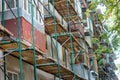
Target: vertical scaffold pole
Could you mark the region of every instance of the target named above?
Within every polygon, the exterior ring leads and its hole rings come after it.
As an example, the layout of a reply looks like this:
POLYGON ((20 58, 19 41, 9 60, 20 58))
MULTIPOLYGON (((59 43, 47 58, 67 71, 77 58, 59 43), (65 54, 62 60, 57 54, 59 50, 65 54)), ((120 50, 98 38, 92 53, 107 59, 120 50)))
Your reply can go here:
POLYGON ((2 0, 2 16, 1 23, 4 27, 4 4, 5 6, 4 0, 2 0))
POLYGON ((52 58, 54 58, 53 47, 53 41, 51 36, 50 35, 51 41, 51 46, 52 58))
POLYGON ((34 26, 34 9, 32 8, 34 8, 33 4, 33 0, 30 0, 31 10, 31 17, 32 29, 32 47, 33 51, 34 63, 34 80, 38 80, 37 76, 36 63, 36 56, 35 45, 35 41, 34 36, 35 38, 35 34, 34 29, 35 31, 34 26))
MULTIPOLYGON (((90 37, 91 47, 93 47, 92 44, 92 33, 91 29, 90 20, 91 20, 89 16, 88 18, 88 23, 89 27, 90 37)), ((92 65, 95 72, 96 72, 95 70, 94 57, 94 53, 92 48, 92 65)), ((88 0, 86 0, 87 8, 88 10, 88 0)), ((96 80, 96 76, 94 75, 95 80, 96 80)), ((89 73, 90 73, 90 72, 89 71, 89 73)))
POLYGON ((58 51, 58 45, 57 38, 58 40, 57 34, 56 36, 57 31, 56 18, 55 13, 54 0, 52 0, 53 10, 54 23, 54 29, 55 33, 54 31, 56 42, 56 52, 57 56, 58 68, 58 74, 59 80, 61 79, 60 68, 60 61, 58 51))
POLYGON ((17 9, 18 19, 17 17, 18 25, 18 43, 20 58, 19 56, 20 60, 19 59, 20 62, 20 80, 23 80, 23 76, 22 63, 22 52, 21 39, 21 30, 20 17, 20 7, 19 0, 17 0, 17 9))
MULTIPOLYGON (((4 28, 4 4, 5 6, 4 0, 2 0, 2 16, 1 23, 4 28)), ((6 58, 4 56, 4 80, 6 80, 6 58)))
POLYGON ((73 79, 76 80, 76 78, 74 66, 74 53, 72 41, 72 35, 70 27, 70 15, 69 4, 68 0, 66 0, 66 5, 68 12, 68 16, 67 14, 68 20, 68 28, 70 39, 70 48, 71 60, 71 67, 74 75, 73 79))
MULTIPOLYGON (((76 0, 76 3, 75 3, 77 10, 77 16, 80 17, 78 12, 80 12, 78 10, 79 8, 77 4, 78 3, 80 3, 78 1, 80 0, 76 0)), ((81 64, 82 74, 83 77, 85 78, 84 66, 85 65, 81 64)), ((82 49, 80 46, 80 50, 79 55, 82 55, 83 54, 82 49)), ((80 37, 80 41, 79 41, 81 45, 83 45, 80 37)), ((81 24, 80 21, 81 20, 78 20, 78 24, 81 24)), ((79 29, 79 34, 80 32, 80 27, 79 29)), ((81 6, 80 7, 81 9, 81 6)), ((81 14, 82 14, 82 13, 81 12, 81 14)), ((84 29, 83 28, 83 30, 84 30, 84 29)))
MULTIPOLYGON (((84 66, 85 65, 81 64, 82 72, 82 73, 85 79, 85 77, 84 66)), ((82 49, 81 47, 80 54, 81 56, 83 52, 82 53, 82 49)), ((82 44, 81 38, 80 40, 80 44, 82 44)))
MULTIPOLYGON (((6 58, 4 56, 4 80, 8 80, 6 78, 7 75, 6 74, 6 58)), ((5 55, 5 54, 4 53, 4 55, 5 55)))

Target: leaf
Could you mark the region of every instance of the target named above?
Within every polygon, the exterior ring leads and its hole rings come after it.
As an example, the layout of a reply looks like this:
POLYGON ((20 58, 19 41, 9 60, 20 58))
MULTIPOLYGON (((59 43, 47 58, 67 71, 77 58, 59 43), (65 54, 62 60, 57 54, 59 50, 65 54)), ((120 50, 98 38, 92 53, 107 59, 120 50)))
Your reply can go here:
POLYGON ((85 13, 87 17, 88 16, 89 18, 91 10, 87 9, 85 13))
POLYGON ((96 6, 97 8, 97 3, 95 2, 91 2, 90 5, 90 10, 95 10, 96 6))
POLYGON ((99 39, 97 38, 92 38, 92 43, 96 44, 100 43, 99 39))
POLYGON ((103 62, 105 62, 104 58, 100 60, 99 60, 98 64, 101 65, 106 64, 103 62))
POLYGON ((99 19, 102 21, 104 20, 104 15, 102 14, 98 14, 99 19))
POLYGON ((108 33, 103 33, 100 35, 102 38, 103 39, 108 39, 107 34, 108 33))

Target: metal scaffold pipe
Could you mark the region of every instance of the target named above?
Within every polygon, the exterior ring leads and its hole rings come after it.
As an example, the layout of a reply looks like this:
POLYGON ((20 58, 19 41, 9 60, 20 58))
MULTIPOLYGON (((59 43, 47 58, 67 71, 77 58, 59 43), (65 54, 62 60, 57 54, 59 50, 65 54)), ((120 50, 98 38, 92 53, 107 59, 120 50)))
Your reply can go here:
MULTIPOLYGON (((71 67, 74 75, 73 79, 76 80, 75 70, 74 65, 74 54, 73 47, 72 38, 72 34, 69 34, 70 38, 70 49, 71 61, 71 67)), ((68 17, 68 32, 71 33, 70 24, 70 13, 68 0, 66 0, 66 5, 68 12, 67 19, 68 17)))
MULTIPOLYGON (((91 46, 93 48, 93 44, 92 44, 92 31, 91 31, 92 29, 91 28, 90 20, 92 19, 90 17, 87 17, 88 20, 88 23, 87 23, 89 28, 89 32, 90 32, 90 43, 91 43, 91 46)), ((96 70, 95 70, 95 64, 94 64, 94 53, 92 48, 92 66, 93 66, 93 68, 96 73, 96 70)), ((87 4, 86 7, 88 9, 88 0, 86 0, 86 3, 87 4)), ((95 80, 97 80, 95 74, 94 75, 95 80)), ((90 75, 89 75, 89 78, 90 78, 90 75)), ((90 71, 89 74, 90 74, 90 71)), ((90 79, 89 79, 90 80, 90 79)))
MULTIPOLYGON (((2 0, 2 17, 1 22, 2 20, 2 25, 4 28, 4 4, 5 6, 4 0, 2 0)), ((4 56, 3 60, 4 58, 4 80, 8 80, 6 78, 7 75, 6 74, 6 58, 4 56)))
POLYGON ((38 80, 37 74, 36 63, 36 56, 35 43, 35 34, 34 21, 34 9, 32 8, 34 8, 33 4, 33 0, 30 0, 30 3, 31 7, 30 5, 31 13, 31 17, 32 29, 32 44, 33 52, 33 56, 34 60, 33 58, 34 62, 34 66, 33 64, 34 70, 34 80, 38 80))
POLYGON ((60 61, 58 51, 58 44, 57 40, 58 38, 56 34, 57 32, 57 25, 55 24, 56 22, 55 9, 54 4, 54 0, 52 0, 53 10, 54 23, 54 31, 56 42, 56 52, 57 56, 58 68, 58 76, 59 80, 61 79, 60 68, 60 61))
POLYGON ((22 52, 21 39, 21 26, 20 22, 21 24, 20 19, 20 5, 19 0, 17 0, 16 4, 17 2, 17 9, 18 19, 17 17, 18 25, 17 23, 18 27, 18 43, 19 51, 20 57, 19 55, 20 60, 19 58, 20 66, 20 80, 23 80, 23 71, 22 67, 23 69, 22 64, 22 52))

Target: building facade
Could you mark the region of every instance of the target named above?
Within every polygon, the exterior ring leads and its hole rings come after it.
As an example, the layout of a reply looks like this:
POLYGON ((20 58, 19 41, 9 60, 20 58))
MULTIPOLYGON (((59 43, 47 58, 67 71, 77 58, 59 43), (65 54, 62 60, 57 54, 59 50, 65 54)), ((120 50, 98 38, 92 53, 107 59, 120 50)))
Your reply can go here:
MULTIPOLYGON (((88 31, 90 26, 93 27, 92 21, 91 20, 89 24, 89 20, 85 14, 85 10, 87 9, 87 5, 85 1, 86 0, 78 1, 80 0, 67 1, 63 0, 63 1, 56 0, 52 2, 53 1, 41 0, 33 0, 33 2, 30 1, 32 0, 27 0, 19 1, 19 5, 20 5, 19 9, 17 8, 17 4, 16 0, 10 0, 6 2, 5 0, 4 1, 4 12, 2 9, 2 0, 0 0, 0 6, 1 4, 0 10, 0 14, 1 24, 2 22, 3 12, 4 14, 4 27, 8 30, 13 34, 12 39, 16 39, 19 38, 18 33, 19 29, 18 28, 18 22, 17 18, 20 17, 20 21, 21 31, 20 29, 21 37, 20 35, 21 41, 22 41, 26 44, 28 48, 33 46, 33 36, 34 38, 36 54, 38 52, 36 55, 37 69, 37 76, 39 80, 47 80, 60 79, 70 80, 75 79, 75 75, 78 80, 80 79, 85 80, 83 79, 90 80, 97 80, 97 63, 95 58, 94 61, 95 69, 96 70, 92 69, 93 64, 91 63, 91 59, 94 55, 91 56, 92 51, 88 50, 92 49, 92 45, 90 41, 90 35, 86 37, 87 29, 88 31), (54 67, 53 63, 47 64, 50 62, 55 62, 55 66, 57 63, 58 69, 51 67, 52 64, 54 67), (47 63, 45 64, 41 64, 39 63, 44 63, 44 61, 42 62, 43 59, 49 59, 47 63), (33 28, 34 25, 34 35, 32 34, 33 28), (20 13, 20 16, 18 16, 18 9, 20 13), (42 53, 42 57, 40 54, 39 56, 39 52, 42 53), (82 18, 84 21, 83 23, 81 20, 82 18), (32 7, 34 9, 31 9, 31 5, 32 7), (46 67, 46 66, 50 66, 50 67, 46 67), (60 70, 59 72, 59 68, 60 66, 60 70), (63 74, 66 73, 68 74, 63 74)), ((2 39, 0 44, 1 52, 1 59, 2 63, 1 61, 0 80, 4 80, 5 70, 4 66, 6 63, 6 78, 12 80, 19 80, 20 78, 19 73, 20 75, 20 68, 19 55, 16 56, 14 52, 9 55, 5 56, 6 60, 4 64, 3 55, 4 55, 6 46, 2 46, 2 39)), ((23 53, 22 58, 23 56, 23 61, 22 65, 23 71, 23 80, 33 80, 34 78, 33 57, 27 57, 28 55, 32 55, 28 53, 30 52, 25 52, 26 54, 23 53)), ((93 35, 93 28, 91 28, 92 33, 93 35)), ((12 45, 11 48, 15 45, 12 45)))

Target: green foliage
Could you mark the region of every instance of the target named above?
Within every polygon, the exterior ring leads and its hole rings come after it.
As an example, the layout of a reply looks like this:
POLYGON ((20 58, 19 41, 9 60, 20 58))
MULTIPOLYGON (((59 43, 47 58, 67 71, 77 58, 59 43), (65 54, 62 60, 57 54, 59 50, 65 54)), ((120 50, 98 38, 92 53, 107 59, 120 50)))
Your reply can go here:
POLYGON ((94 1, 90 3, 90 10, 95 10, 97 6, 97 5, 95 1, 94 1))
POLYGON ((85 13, 87 17, 88 16, 89 18, 91 10, 89 9, 87 9, 85 13))
POLYGON ((92 43, 95 44, 99 44, 100 42, 98 38, 92 38, 92 43))
POLYGON ((104 53, 111 53, 112 51, 112 50, 105 46, 101 45, 100 45, 96 51, 95 49, 95 53, 98 55, 100 55, 104 53))
POLYGON ((102 21, 104 20, 104 15, 102 14, 98 14, 99 19, 102 21))
POLYGON ((110 25, 110 28, 108 25, 109 30, 108 28, 109 32, 113 33, 111 35, 115 33, 113 32, 118 33, 116 35, 116 39, 115 37, 111 38, 112 40, 113 47, 115 50, 119 49, 120 45, 119 46, 120 42, 120 37, 119 39, 120 33, 120 0, 92 0, 92 4, 91 2, 90 7, 91 10, 96 10, 94 9, 98 6, 96 5, 102 4, 106 6, 106 9, 105 14, 101 15, 102 14, 98 14, 98 16, 102 22, 104 19, 104 22, 108 20, 108 18, 109 20, 111 16, 113 18, 110 20, 114 22, 112 23, 114 24, 110 25))
POLYGON ((108 39, 107 33, 103 33, 99 36, 103 38, 101 39, 108 39))
POLYGON ((98 64, 101 65, 105 64, 105 62, 104 58, 103 58, 99 60, 98 64))
MULTIPOLYGON (((112 52, 111 48, 106 47, 105 45, 101 45, 99 39, 100 38, 92 38, 92 42, 93 44, 97 44, 98 46, 98 48, 93 52, 96 54, 97 58, 97 60, 100 60, 101 59, 101 55, 104 54, 108 54, 112 53, 112 52)), ((107 40, 108 38, 106 33, 103 33, 101 36, 102 38, 107 40)))

